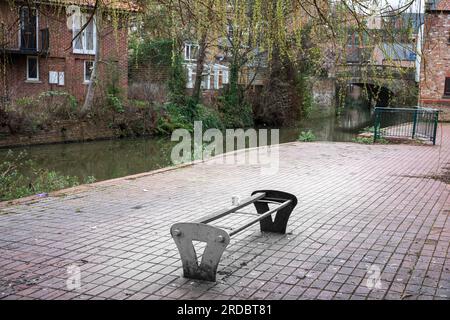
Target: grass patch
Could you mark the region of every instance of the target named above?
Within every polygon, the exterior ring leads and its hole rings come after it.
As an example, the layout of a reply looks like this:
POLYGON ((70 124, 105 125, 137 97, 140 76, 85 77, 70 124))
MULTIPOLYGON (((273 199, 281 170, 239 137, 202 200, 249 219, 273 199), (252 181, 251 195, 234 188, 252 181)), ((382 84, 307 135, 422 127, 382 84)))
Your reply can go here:
MULTIPOLYGON (((352 142, 362 144, 374 144, 374 140, 373 137, 357 137, 353 139, 352 142)), ((376 144, 389 144, 389 141, 383 138, 378 138, 375 143, 376 144)))

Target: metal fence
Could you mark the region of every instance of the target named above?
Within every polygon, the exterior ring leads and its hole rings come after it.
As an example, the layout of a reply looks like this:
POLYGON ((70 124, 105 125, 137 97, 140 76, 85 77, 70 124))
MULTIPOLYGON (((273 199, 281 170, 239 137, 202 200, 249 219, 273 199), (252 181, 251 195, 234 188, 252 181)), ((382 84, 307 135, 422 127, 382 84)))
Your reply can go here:
POLYGON ((374 137, 374 141, 383 137, 416 138, 428 140, 436 144, 436 137, 439 111, 435 109, 421 108, 385 108, 377 107, 375 110, 374 137))

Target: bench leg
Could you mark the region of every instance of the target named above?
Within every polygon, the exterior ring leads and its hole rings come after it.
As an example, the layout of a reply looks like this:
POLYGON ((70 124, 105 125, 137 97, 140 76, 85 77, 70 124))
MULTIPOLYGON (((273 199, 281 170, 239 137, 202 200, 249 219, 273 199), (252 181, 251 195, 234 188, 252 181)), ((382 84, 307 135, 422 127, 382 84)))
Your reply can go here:
POLYGON ((223 253, 230 241, 230 237, 226 231, 209 225, 198 223, 176 223, 171 228, 171 234, 178 248, 180 256, 182 261, 184 277, 194 279, 210 281, 216 281, 216 272, 223 253), (206 247, 204 250, 201 263, 199 263, 192 241, 197 241, 206 242, 206 247))
MULTIPOLYGON (((280 199, 275 201, 282 203, 287 200, 291 200, 291 203, 285 207, 279 210, 276 215, 274 220, 271 215, 260 221, 260 225, 261 231, 266 232, 271 232, 285 234, 286 232, 287 225, 290 215, 297 204, 297 197, 289 193, 273 190, 259 190, 253 192, 252 195, 256 193, 264 192, 266 196, 262 199, 268 198, 273 199, 280 199)), ((260 214, 267 212, 269 209, 269 204, 264 202, 255 202, 254 204, 257 211, 260 214)))

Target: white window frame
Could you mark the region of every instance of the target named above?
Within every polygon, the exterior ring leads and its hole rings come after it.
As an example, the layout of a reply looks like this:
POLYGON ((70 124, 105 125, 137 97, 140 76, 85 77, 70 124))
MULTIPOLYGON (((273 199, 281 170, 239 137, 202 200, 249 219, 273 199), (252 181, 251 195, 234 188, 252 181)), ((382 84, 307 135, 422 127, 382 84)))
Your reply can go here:
POLYGON ((222 85, 229 84, 229 72, 228 67, 223 67, 222 72, 223 79, 222 80, 222 85))
MULTIPOLYGON (((82 47, 82 49, 77 48, 76 49, 74 44, 76 40, 75 37, 78 33, 80 31, 76 31, 76 24, 75 26, 77 19, 74 17, 72 20, 72 36, 73 40, 72 43, 73 53, 78 54, 87 54, 94 55, 96 54, 97 36, 96 24, 96 20, 95 15, 92 19, 91 23, 93 23, 93 49, 91 50, 87 50, 86 39, 87 39, 86 34, 86 27, 77 37, 81 37, 82 47)), ((90 17, 90 14, 84 13, 81 16, 81 22, 80 29, 84 26, 90 17)))
POLYGON ((223 88, 224 84, 228 84, 228 67, 219 64, 214 66, 214 89, 218 90, 219 89, 223 88), (222 82, 220 86, 219 82, 219 75, 220 71, 222 75, 222 82))
POLYGON ((197 47, 197 53, 199 49, 199 45, 194 43, 189 42, 185 42, 184 45, 184 55, 185 61, 196 61, 197 59, 198 58, 193 58, 191 57, 192 53, 192 47, 197 47), (189 51, 189 55, 188 53, 189 51))
MULTIPOLYGON (((185 64, 185 68, 187 69, 187 75, 186 88, 191 89, 193 89, 195 84, 196 77, 197 65, 195 64, 185 64)), ((207 65, 204 66, 204 71, 201 82, 201 89, 211 90, 211 67, 207 65)))
MULTIPOLYGON (((84 65, 83 72, 83 83, 85 84, 89 84, 91 81, 91 79, 86 79, 86 73, 87 63, 93 62, 92 63, 92 69, 94 66, 95 62, 91 60, 84 60, 83 65, 84 65)), ((91 73, 92 75, 92 70, 91 73)))
POLYGON ((219 89, 219 77, 220 67, 216 66, 214 68, 214 89, 219 89))
POLYGON ((26 61, 26 80, 29 81, 39 81, 39 57, 37 56, 27 56, 26 61), (29 62, 30 58, 36 60, 36 78, 30 78, 29 75, 29 62))

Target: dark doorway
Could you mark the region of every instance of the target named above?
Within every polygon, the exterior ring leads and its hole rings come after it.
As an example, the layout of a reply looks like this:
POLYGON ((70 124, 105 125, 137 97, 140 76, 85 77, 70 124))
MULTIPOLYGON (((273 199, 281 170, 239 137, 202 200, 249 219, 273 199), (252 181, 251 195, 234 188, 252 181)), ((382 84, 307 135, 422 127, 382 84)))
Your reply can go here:
POLYGON ((36 10, 29 7, 21 7, 20 12, 20 45, 22 50, 37 50, 37 19, 36 10))

